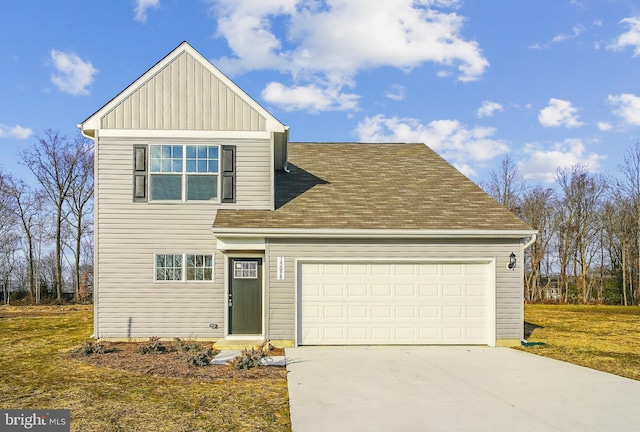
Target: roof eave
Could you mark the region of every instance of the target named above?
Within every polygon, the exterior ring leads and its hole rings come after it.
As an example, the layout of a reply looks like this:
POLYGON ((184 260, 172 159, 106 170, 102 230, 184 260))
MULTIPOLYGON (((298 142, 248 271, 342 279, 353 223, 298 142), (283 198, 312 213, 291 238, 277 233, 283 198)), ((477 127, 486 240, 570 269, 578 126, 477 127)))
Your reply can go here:
POLYGON ((258 237, 281 238, 374 238, 382 239, 393 238, 435 239, 444 238, 450 239, 455 238, 498 238, 521 239, 530 237, 539 232, 535 230, 419 230, 397 229, 312 229, 290 228, 220 228, 214 227, 210 229, 216 238, 254 238, 258 237))

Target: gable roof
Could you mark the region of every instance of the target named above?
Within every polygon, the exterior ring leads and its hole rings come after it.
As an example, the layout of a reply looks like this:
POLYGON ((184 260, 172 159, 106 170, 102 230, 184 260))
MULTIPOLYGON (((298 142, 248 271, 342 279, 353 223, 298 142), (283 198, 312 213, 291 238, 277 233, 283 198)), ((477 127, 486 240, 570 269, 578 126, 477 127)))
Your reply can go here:
POLYGON ((185 41, 171 52, 110 101, 79 125, 82 130, 92 135, 91 131, 98 129, 177 130, 252 131, 282 132, 287 128, 185 41))
POLYGON ((250 231, 290 229, 313 230, 353 230, 470 231, 517 231, 522 238, 536 232, 515 215, 495 201, 480 188, 424 144, 380 144, 336 143, 329 144, 289 143, 289 173, 281 172, 276 173, 276 210, 218 210, 213 226, 213 233, 237 233, 250 231))

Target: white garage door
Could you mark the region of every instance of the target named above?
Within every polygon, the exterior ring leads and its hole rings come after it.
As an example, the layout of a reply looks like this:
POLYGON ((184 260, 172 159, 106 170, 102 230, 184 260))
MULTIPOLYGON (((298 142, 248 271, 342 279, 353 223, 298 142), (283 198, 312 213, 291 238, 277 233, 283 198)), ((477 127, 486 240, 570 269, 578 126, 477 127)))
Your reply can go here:
POLYGON ((303 345, 358 344, 491 344, 492 285, 491 266, 486 263, 315 263, 300 263, 298 294, 298 343, 303 345))

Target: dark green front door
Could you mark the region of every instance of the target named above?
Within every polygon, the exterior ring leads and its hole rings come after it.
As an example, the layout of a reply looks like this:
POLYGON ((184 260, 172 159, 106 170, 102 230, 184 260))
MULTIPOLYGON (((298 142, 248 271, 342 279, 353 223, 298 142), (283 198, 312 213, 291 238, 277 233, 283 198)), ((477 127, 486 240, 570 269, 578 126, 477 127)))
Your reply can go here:
POLYGON ((229 261, 230 265, 229 272, 229 296, 228 300, 229 310, 229 334, 234 335, 262 335, 262 258, 231 258, 229 261))

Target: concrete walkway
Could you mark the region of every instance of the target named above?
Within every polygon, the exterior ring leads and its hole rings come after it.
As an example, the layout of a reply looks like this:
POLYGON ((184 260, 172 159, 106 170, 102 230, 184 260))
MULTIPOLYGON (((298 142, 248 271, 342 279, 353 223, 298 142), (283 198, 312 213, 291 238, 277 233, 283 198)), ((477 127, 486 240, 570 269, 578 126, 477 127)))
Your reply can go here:
POLYGON ((468 347, 306 347, 286 349, 291 414, 293 432, 352 431, 431 431, 453 432, 475 431, 508 432, 531 431, 619 432, 640 430, 640 382, 506 348, 468 347))

